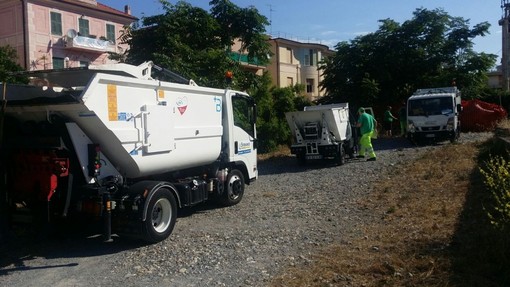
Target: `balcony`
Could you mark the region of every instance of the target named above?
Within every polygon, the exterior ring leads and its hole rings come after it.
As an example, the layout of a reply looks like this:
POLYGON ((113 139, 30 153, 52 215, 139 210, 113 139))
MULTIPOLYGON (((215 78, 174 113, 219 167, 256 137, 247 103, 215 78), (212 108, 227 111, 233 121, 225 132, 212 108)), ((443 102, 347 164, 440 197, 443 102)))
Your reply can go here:
POLYGON ((65 35, 64 38, 64 44, 67 49, 81 50, 84 51, 101 53, 110 52, 116 52, 116 46, 111 42, 107 40, 98 39, 90 37, 81 36, 75 35, 65 35))

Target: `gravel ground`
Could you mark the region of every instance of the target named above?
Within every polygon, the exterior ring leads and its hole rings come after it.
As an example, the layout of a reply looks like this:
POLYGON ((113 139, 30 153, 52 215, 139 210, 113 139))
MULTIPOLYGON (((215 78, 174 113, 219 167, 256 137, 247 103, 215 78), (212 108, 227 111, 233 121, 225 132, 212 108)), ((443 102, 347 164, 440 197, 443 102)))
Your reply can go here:
MULTIPOLYGON (((286 267, 306 263, 317 250, 335 242, 343 242, 367 234, 360 226, 373 218, 370 212, 359 208, 357 202, 372 191, 372 186, 390 170, 403 163, 408 162, 441 145, 415 147, 402 139, 379 139, 374 141, 377 155, 377 162, 350 160, 342 167, 323 162, 311 162, 305 166, 298 166, 294 157, 286 157, 259 163, 259 180, 247 187, 244 198, 240 204, 227 208, 204 205, 180 213, 175 229, 170 238, 157 244, 147 246, 124 238, 115 238, 114 243, 103 243, 99 237, 87 237, 83 234, 71 234, 43 242, 22 236, 0 247, 0 286, 244 286, 267 286, 271 279, 286 267)), ((460 142, 481 141, 491 137, 492 133, 463 133, 460 142)))

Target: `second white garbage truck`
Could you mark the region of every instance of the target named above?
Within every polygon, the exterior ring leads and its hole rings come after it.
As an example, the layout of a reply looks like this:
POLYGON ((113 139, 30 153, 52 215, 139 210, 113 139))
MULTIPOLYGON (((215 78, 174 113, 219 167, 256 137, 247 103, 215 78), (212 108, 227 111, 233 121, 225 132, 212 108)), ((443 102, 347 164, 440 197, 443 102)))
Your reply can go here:
POLYGON ((353 142, 352 131, 349 116, 349 110, 348 103, 342 103, 338 104, 334 104, 311 106, 306 106, 303 111, 286 112, 285 116, 293 136, 293 142, 291 146, 291 153, 296 155, 298 161, 302 164, 308 160, 317 159, 333 159, 340 165, 345 163, 346 154, 353 156, 353 142))
POLYGON ((66 222, 76 219, 99 223, 107 240, 111 239, 111 232, 139 237, 149 242, 162 241, 170 235, 176 222, 178 208, 190 206, 215 198, 224 205, 234 205, 241 201, 246 185, 257 179, 256 113, 254 100, 244 92, 200 87, 193 84, 174 83, 156 79, 151 72, 166 71, 147 61, 139 66, 119 64, 96 67, 30 72, 31 85, 2 85, 3 99, 1 118, 3 125, 1 147, 1 187, 4 193, 1 199, 10 219, 15 220, 18 213, 29 214, 34 222, 66 222))

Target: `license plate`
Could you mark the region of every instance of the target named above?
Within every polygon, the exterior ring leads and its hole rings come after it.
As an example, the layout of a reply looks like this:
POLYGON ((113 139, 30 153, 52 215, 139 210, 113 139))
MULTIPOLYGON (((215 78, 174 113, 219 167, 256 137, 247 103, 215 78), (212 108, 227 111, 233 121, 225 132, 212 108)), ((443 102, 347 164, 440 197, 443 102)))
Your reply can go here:
POLYGON ((428 138, 434 138, 435 136, 435 134, 426 134, 425 137, 428 138))
POLYGON ((311 155, 307 156, 307 159, 322 159, 322 156, 320 155, 311 155))

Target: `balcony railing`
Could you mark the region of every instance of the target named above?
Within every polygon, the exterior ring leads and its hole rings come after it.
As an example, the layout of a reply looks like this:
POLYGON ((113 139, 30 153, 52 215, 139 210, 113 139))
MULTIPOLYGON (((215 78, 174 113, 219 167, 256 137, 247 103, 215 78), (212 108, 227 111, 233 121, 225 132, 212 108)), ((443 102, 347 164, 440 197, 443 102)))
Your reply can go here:
POLYGON ((76 36, 72 37, 66 36, 64 38, 65 47, 71 49, 76 49, 85 50, 93 52, 103 53, 108 52, 116 52, 116 46, 111 42, 107 40, 98 39, 89 37, 81 36, 76 36))

